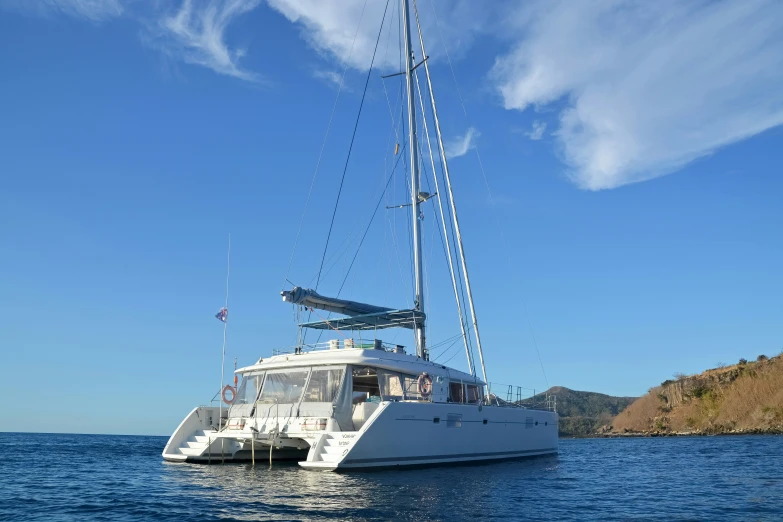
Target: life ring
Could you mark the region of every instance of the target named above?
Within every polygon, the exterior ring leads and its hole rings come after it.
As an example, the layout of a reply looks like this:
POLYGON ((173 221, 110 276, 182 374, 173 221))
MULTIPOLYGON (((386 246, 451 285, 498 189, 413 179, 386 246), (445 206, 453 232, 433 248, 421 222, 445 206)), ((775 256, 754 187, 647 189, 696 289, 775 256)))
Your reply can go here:
POLYGON ((421 396, 426 399, 431 395, 432 389, 432 378, 425 372, 420 375, 418 379, 417 384, 418 391, 421 396))
POLYGON ((230 385, 227 385, 223 388, 222 393, 222 399, 226 404, 231 405, 234 401, 236 397, 236 392, 235 388, 230 385), (229 391, 231 392, 231 399, 229 400, 226 396, 229 391))

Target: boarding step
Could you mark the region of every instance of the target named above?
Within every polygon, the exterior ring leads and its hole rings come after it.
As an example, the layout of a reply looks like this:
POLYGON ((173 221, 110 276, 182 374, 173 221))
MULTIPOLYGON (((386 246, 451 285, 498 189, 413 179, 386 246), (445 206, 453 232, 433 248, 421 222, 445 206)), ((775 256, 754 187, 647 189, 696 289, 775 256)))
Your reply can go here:
POLYGON ((354 440, 344 438, 339 436, 335 437, 331 435, 326 435, 318 455, 314 462, 321 462, 326 465, 319 467, 331 468, 344 459, 353 444, 354 440))
POLYGON ((208 443, 210 440, 214 440, 216 438, 217 432, 213 430, 208 431, 202 430, 197 430, 191 434, 188 440, 195 440, 195 441, 208 443))
POLYGON ((200 448, 180 447, 179 450, 181 454, 189 456, 200 456, 202 455, 204 451, 204 447, 200 448))
POLYGON ((321 461, 323 462, 334 463, 338 463, 343 459, 343 455, 341 454, 335 454, 323 453, 319 456, 321 456, 321 461))
POLYGON ((213 431, 197 430, 190 435, 187 439, 181 443, 178 449, 180 454, 188 456, 202 456, 207 449, 210 443, 214 441, 217 433, 213 431))
POLYGON ((321 451, 322 455, 326 454, 333 455, 341 455, 349 448, 345 447, 335 446, 330 446, 324 445, 322 452, 321 451))
POLYGON ((329 470, 333 470, 337 468, 337 464, 332 462, 316 461, 313 462, 309 461, 304 461, 297 463, 302 467, 308 469, 317 469, 326 471, 329 470))

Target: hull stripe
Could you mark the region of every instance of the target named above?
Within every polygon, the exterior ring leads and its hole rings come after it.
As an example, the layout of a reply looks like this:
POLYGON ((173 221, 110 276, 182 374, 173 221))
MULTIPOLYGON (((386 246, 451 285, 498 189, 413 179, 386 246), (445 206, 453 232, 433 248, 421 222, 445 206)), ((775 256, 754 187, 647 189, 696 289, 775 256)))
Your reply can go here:
POLYGON ((340 464, 351 464, 374 463, 403 461, 407 462, 414 461, 422 461, 441 460, 465 458, 492 457, 499 457, 519 455, 525 455, 537 453, 553 453, 557 452, 557 448, 546 448, 546 449, 494 452, 463 454, 450 454, 444 455, 422 456, 396 457, 373 458, 351 459, 346 459, 340 464))

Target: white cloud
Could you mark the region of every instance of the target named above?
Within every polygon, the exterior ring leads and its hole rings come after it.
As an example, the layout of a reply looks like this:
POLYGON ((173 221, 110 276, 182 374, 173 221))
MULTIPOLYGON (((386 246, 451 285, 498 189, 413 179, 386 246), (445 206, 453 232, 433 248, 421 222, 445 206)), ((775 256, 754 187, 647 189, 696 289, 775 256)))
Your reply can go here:
POLYGON ((118 16, 123 13, 123 7, 119 0, 9 0, 4 6, 23 11, 31 11, 37 14, 48 14, 54 12, 58 12, 77 17, 83 17, 97 22, 118 16))
POLYGON ((538 120, 535 120, 532 125, 532 129, 524 134, 534 141, 542 139, 542 138, 547 126, 547 124, 538 120))
MULTIPOLYGON (((611 188, 667 174, 726 145, 741 140, 783 123, 783 3, 778 0, 719 1, 631 0, 492 2, 423 0, 419 7, 428 50, 434 61, 445 58, 440 29, 453 59, 464 53, 479 34, 488 33, 509 43, 509 50, 496 59, 488 77, 507 109, 523 111, 530 107, 560 112, 553 137, 574 182, 589 190, 611 188), (441 21, 436 28, 432 4, 441 21)), ((155 16, 153 43, 172 57, 244 80, 261 81, 260 75, 239 66, 245 50, 229 46, 226 40, 229 24, 264 1, 301 29, 304 39, 326 59, 364 71, 369 64, 386 2, 355 0, 160 0, 150 3, 121 0, 0 0, 1 7, 49 14, 59 12, 98 21, 118 16, 131 4, 140 9, 150 7, 155 16)), ((395 72, 399 69, 399 1, 391 1, 375 65, 395 72)), ((449 145, 452 158, 466 153, 478 134, 473 130, 449 145)), ((315 76, 337 86, 338 75, 329 64, 316 68, 315 76)), ((537 120, 526 134, 530 139, 542 139, 548 127, 537 120)), ((260 39, 258 47, 271 44, 260 39)))
POLYGON ((523 36, 507 54, 497 59, 490 76, 498 88, 506 108, 524 110, 534 104, 564 103, 556 135, 573 180, 581 187, 594 190, 611 188, 667 174, 724 146, 783 123, 783 3, 776 0, 737 2, 621 2, 610 0, 575 2, 560 0, 524 6, 517 12, 516 25, 523 36))
POLYGON ((326 2, 322 0, 268 0, 269 5, 292 22, 301 25, 303 38, 320 52, 329 54, 340 62, 356 68, 364 68, 369 65, 385 5, 381 2, 366 2, 362 0, 344 0, 338 3, 326 2))
POLYGON ((459 136, 451 140, 446 141, 444 144, 446 151, 446 156, 449 158, 454 158, 463 156, 476 147, 476 139, 481 135, 475 128, 470 127, 463 136, 459 136))
MULTIPOLYGON (((369 66, 379 31, 386 3, 381 1, 349 0, 332 1, 316 0, 266 0, 270 6, 301 27, 303 38, 314 48, 325 56, 335 58, 341 63, 363 71, 369 66)), ((433 54, 433 49, 438 49, 441 31, 444 38, 449 39, 449 53, 458 54, 470 47, 476 33, 481 32, 497 11, 473 0, 453 0, 448 3, 434 6, 440 21, 440 29, 436 28, 431 1, 420 2, 419 8, 428 54, 433 54)), ((379 68, 397 71, 400 67, 399 0, 391 0, 379 43, 375 64, 379 68)), ((419 41, 414 37, 412 43, 417 60, 421 58, 419 41)), ((415 27, 414 10, 411 2, 411 23, 415 27)))
POLYGON ((260 76, 256 73, 241 68, 238 62, 245 53, 245 49, 232 49, 225 43, 225 33, 228 26, 234 19, 254 9, 260 4, 261 0, 183 0, 175 14, 163 18, 160 22, 155 42, 166 52, 189 63, 205 66, 218 73, 250 81, 261 81, 260 76))
POLYGON ((313 76, 318 79, 322 80, 329 85, 338 89, 348 90, 343 80, 343 75, 339 72, 333 70, 317 69, 313 72, 313 76))

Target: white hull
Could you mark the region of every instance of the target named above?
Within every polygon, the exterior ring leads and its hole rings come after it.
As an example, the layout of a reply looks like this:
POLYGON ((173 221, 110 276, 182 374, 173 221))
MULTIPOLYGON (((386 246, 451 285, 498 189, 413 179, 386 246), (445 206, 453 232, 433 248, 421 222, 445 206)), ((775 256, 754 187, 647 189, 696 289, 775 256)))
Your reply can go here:
POLYGON ((382 403, 358 431, 331 431, 335 426, 331 422, 327 431, 304 431, 302 427, 307 418, 281 418, 247 419, 242 429, 225 429, 221 432, 205 431, 201 421, 210 408, 196 408, 172 436, 163 454, 165 459, 172 461, 203 462, 248 461, 252 456, 251 447, 255 439, 255 458, 260 462, 268 460, 270 444, 274 446, 273 458, 296 458, 301 466, 308 469, 333 470, 407 466, 419 466, 512 459, 557 453, 558 416, 553 412, 529 409, 461 404, 387 401, 382 403), (282 427, 278 436, 270 432, 272 426, 282 427), (251 426, 258 430, 254 438, 251 426))
MULTIPOLYGON (((557 414, 545 411, 483 406, 480 411, 477 405, 421 403, 417 402, 390 402, 355 438, 355 443, 344 446, 350 450, 338 461, 330 464, 339 469, 434 464, 506 459, 557 453, 557 414), (448 420, 450 416, 461 415, 458 422, 448 420)), ((330 434, 342 442, 344 436, 351 434, 330 434)), ((299 464, 305 467, 312 467, 309 459, 299 464)))

